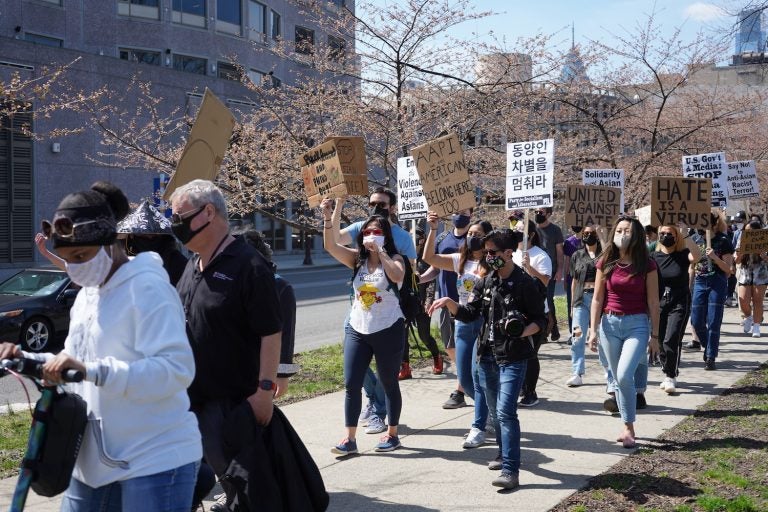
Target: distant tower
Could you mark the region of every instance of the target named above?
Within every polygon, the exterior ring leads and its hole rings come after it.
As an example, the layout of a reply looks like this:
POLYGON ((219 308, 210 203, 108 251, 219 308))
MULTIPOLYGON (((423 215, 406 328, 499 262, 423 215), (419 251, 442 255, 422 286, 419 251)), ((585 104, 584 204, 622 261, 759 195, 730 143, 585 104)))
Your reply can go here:
POLYGON ((757 53, 765 51, 766 35, 763 28, 763 9, 743 9, 738 16, 738 26, 735 41, 735 55, 752 52, 757 53))
POLYGON ((571 48, 565 57, 565 61, 560 76, 560 80, 562 83, 579 82, 587 82, 588 78, 586 72, 586 68, 580 55, 578 48, 575 43, 575 27, 572 23, 572 44, 571 48))

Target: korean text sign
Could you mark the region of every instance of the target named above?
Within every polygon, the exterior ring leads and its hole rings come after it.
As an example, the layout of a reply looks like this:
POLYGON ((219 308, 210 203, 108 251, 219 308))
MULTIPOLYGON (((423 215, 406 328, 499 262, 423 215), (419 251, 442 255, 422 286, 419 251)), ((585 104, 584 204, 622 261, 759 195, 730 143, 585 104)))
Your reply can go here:
POLYGON ((511 210, 544 207, 551 207, 553 203, 554 147, 554 139, 507 143, 506 195, 506 209, 511 210))

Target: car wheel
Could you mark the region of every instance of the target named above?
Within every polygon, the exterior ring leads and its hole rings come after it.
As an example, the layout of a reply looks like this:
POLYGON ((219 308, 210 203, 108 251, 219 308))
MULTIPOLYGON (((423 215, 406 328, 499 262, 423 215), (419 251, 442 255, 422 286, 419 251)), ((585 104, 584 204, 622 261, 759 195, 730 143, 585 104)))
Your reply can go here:
POLYGON ((42 352, 50 346, 54 334, 52 326, 50 321, 42 317, 35 317, 30 319, 22 326, 20 343, 27 349, 34 352, 42 352))

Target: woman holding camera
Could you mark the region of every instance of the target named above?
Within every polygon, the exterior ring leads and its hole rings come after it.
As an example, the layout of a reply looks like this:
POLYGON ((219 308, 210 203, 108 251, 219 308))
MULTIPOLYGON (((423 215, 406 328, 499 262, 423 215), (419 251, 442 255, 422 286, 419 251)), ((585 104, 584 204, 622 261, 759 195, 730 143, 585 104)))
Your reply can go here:
POLYGON ((611 236, 612 242, 606 248, 596 264, 595 289, 591 307, 591 325, 589 335, 590 349, 594 351, 597 347, 599 331, 609 366, 617 382, 616 398, 624 425, 624 429, 617 439, 627 450, 635 447, 635 425, 637 401, 634 373, 649 351, 652 357, 659 353, 659 334, 658 273, 656 263, 649 258, 643 226, 636 218, 620 217, 614 227, 611 236))
MULTIPOLYGON (((449 298, 440 298, 433 303, 429 311, 430 316, 437 309, 445 307, 458 320, 470 322, 482 316, 485 320, 482 324, 477 344, 478 370, 488 406, 495 424, 501 460, 501 474, 492 481, 492 485, 508 489, 516 488, 519 484, 520 452, 520 425, 517 413, 517 402, 525 377, 527 362, 535 353, 533 336, 546 328, 548 319, 544 311, 546 290, 539 281, 527 274, 513 262, 513 258, 519 239, 519 233, 506 229, 494 231, 484 238, 485 259, 492 272, 481 279, 473 290, 466 305, 460 305, 449 298)), ((496 461, 492 461, 488 468, 498 468, 496 461)))

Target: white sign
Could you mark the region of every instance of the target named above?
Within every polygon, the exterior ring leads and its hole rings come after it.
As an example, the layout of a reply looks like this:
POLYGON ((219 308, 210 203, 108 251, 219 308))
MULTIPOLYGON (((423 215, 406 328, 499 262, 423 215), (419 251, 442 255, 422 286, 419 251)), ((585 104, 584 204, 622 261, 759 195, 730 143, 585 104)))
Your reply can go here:
POLYGON ((554 145, 554 138, 535 141, 507 143, 506 200, 506 210, 512 210, 553 206, 554 145))
POLYGON ((712 180, 712 199, 711 206, 716 207, 727 207, 727 188, 726 161, 724 152, 682 156, 682 162, 683 173, 685 177, 704 178, 708 178, 712 180))
POLYGON ((755 197, 759 197, 759 186, 758 182, 755 162, 752 160, 747 161, 727 162, 727 183, 728 199, 741 199, 755 197))
POLYGON ((397 190, 398 220, 405 220, 420 219, 426 217, 428 209, 426 198, 423 192, 421 183, 413 157, 409 156, 397 159, 397 190))
POLYGON ((623 169, 583 169, 583 185, 594 185, 618 188, 622 189, 620 204, 620 211, 625 212, 624 193, 625 175, 623 169))
POLYGON ((650 225, 651 225, 651 204, 643 207, 635 209, 635 215, 639 221, 644 227, 650 225))

